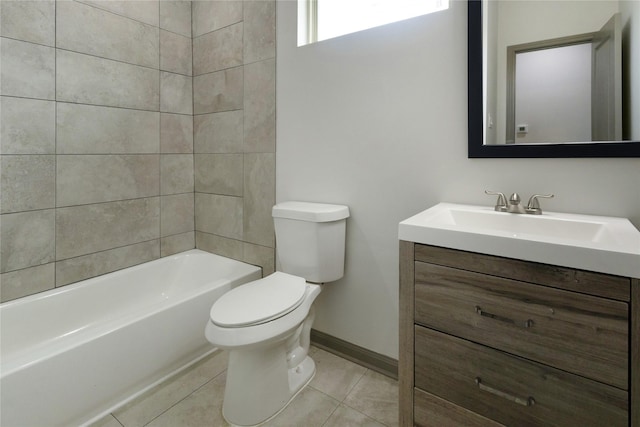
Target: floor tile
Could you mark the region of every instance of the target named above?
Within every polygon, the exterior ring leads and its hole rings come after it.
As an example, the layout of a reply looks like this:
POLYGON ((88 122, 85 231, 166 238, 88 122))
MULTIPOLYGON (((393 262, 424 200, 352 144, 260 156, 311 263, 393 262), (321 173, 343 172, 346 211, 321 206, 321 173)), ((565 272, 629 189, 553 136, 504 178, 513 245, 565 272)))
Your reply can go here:
POLYGON ((314 377, 310 384, 314 388, 342 402, 347 395, 366 372, 366 368, 321 349, 318 349, 311 355, 316 364, 316 372, 314 377))
POLYGON ((122 427, 122 425, 110 414, 99 420, 88 425, 88 427, 122 427))
MULTIPOLYGON (((312 382, 300 392, 284 410, 263 426, 267 427, 394 427, 398 425, 398 387, 396 381, 316 347, 312 346, 310 352, 318 368, 312 382)), ((219 352, 204 359, 188 369, 154 388, 108 416, 91 425, 91 427, 134 427, 138 426, 161 427, 230 427, 222 415, 222 411, 228 356, 226 352, 219 352)))
POLYGON ((383 424, 351 408, 341 404, 333 413, 323 427, 385 427, 383 424))
POLYGON ((185 399, 180 402, 148 424, 149 427, 186 427, 190 426, 197 427, 225 427, 229 426, 224 419, 222 415, 222 406, 226 374, 221 374, 212 380, 185 399))
POLYGON ((126 427, 139 427, 143 426, 189 395, 226 369, 228 356, 226 352, 219 351, 205 358, 183 372, 150 390, 114 412, 115 417, 126 427))
POLYGON ((264 424, 265 427, 318 427, 323 426, 331 414, 339 405, 338 401, 310 387, 305 387, 287 407, 283 411, 270 421, 264 424))
POLYGON ((398 385, 397 381, 383 375, 370 370, 369 369, 342 403, 365 414, 390 427, 394 427, 398 425, 398 385))

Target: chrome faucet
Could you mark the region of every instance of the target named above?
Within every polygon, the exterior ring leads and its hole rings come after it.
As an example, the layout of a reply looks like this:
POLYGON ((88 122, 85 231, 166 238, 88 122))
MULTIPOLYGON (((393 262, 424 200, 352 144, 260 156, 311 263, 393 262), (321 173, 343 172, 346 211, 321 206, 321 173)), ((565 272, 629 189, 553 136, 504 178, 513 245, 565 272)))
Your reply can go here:
POLYGON ((543 214, 539 203, 538 198, 552 198, 555 196, 552 194, 548 194, 546 195, 532 195, 529 200, 525 211, 528 214, 539 215, 543 214))
POLYGON ((553 198, 554 194, 542 195, 533 195, 529 200, 526 207, 522 207, 520 196, 516 193, 512 194, 507 201, 504 193, 485 190, 485 194, 490 195, 497 195, 498 197, 494 210, 500 212, 504 212, 520 214, 529 214, 538 215, 543 214, 539 203, 538 198, 553 198))
POLYGON ((512 213, 516 213, 521 214, 526 213, 526 212, 525 208, 521 205, 521 199, 520 197, 517 193, 513 193, 510 197, 508 203, 507 212, 512 213))
POLYGON ((498 197, 494 210, 498 212, 506 212, 508 211, 506 199, 504 193, 485 190, 485 194, 490 195, 497 195, 498 197))

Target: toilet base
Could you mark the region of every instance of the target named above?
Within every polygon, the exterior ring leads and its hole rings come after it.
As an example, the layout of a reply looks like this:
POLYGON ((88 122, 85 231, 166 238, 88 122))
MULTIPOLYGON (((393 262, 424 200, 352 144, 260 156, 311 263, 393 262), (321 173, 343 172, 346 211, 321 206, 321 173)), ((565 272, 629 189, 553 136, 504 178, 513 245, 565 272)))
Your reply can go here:
POLYGON ((315 373, 315 363, 308 355, 296 367, 288 368, 286 358, 286 349, 283 344, 272 348, 266 348, 258 352, 254 350, 250 351, 233 350, 229 351, 229 360, 222 414, 228 423, 238 426, 254 426, 259 425, 279 414, 312 379, 315 373))

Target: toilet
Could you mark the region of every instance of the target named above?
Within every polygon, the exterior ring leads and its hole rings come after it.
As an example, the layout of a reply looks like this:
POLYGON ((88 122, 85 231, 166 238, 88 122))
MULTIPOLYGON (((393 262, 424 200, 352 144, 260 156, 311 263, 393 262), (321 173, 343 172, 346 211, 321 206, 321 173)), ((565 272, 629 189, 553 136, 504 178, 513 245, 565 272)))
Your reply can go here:
POLYGON ((208 341, 217 347, 228 351, 229 357, 223 406, 223 416, 231 425, 246 426, 257 425, 278 414, 313 377, 316 363, 309 357, 310 332, 314 317, 313 303, 321 290, 321 284, 338 280, 344 275, 346 217, 350 216, 348 206, 328 204, 290 201, 277 204, 272 209, 276 238, 276 248, 280 267, 278 271, 264 278, 234 288, 222 296, 213 304, 205 331, 208 341))

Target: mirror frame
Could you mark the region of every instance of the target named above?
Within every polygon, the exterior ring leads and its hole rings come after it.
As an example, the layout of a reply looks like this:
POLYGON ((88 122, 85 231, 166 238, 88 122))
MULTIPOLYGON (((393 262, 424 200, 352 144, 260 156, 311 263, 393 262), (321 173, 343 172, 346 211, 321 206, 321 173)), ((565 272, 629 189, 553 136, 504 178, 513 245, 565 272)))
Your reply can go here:
POLYGON ((601 142, 552 144, 512 145, 485 145, 483 139, 483 119, 484 115, 483 82, 482 4, 482 0, 468 0, 468 128, 468 158, 557 158, 592 157, 640 157, 640 141, 614 142, 601 142))

